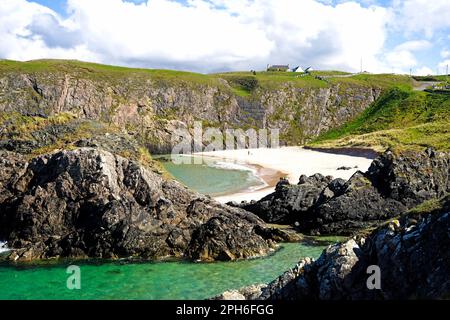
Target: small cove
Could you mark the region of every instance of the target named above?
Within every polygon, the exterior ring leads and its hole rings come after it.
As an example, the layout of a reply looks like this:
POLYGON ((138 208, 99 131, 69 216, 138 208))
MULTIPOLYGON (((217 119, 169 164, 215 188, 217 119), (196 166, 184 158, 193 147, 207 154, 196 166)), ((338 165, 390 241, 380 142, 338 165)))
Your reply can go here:
POLYGON ((279 250, 266 257, 248 260, 229 262, 197 263, 181 261, 167 262, 141 262, 111 261, 103 260, 77 261, 63 260, 56 262, 24 263, 17 264, 11 263, 0 263, 0 299, 157 299, 204 299, 218 294, 226 290, 239 288, 246 285, 269 282, 293 266, 302 258, 307 256, 317 258, 325 247, 340 239, 327 237, 318 243, 286 243, 281 245, 279 250), (72 264, 80 265, 81 274, 81 290, 69 290, 66 286, 68 275, 65 268, 72 264))

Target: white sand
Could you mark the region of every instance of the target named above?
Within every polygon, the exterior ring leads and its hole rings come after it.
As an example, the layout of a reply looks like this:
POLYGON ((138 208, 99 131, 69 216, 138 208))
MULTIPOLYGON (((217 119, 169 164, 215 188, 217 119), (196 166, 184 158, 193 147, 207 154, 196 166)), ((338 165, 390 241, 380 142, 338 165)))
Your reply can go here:
MULTIPOLYGON (((211 157, 218 158, 239 163, 259 165, 259 166, 283 172, 291 183, 297 183, 300 175, 304 174, 308 176, 318 173, 325 175, 330 175, 336 178, 348 179, 358 170, 365 172, 373 161, 367 158, 327 153, 304 149, 301 147, 282 147, 277 149, 270 149, 266 148, 256 149, 246 149, 218 151, 199 153, 211 157), (340 166, 353 167, 349 170, 336 170, 340 166)), ((257 200, 270 193, 274 190, 273 182, 271 186, 259 190, 237 193, 214 198, 223 203, 230 201, 257 200)))

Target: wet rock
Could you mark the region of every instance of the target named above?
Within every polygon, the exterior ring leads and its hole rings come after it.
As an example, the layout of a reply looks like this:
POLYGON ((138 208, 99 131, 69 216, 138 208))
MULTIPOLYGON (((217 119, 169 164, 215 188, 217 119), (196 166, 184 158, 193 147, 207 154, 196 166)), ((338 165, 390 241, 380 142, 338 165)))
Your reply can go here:
POLYGON ((378 224, 411 208, 427 200, 441 197, 450 191, 450 152, 437 152, 429 148, 421 153, 415 153, 409 152, 398 154, 388 151, 376 158, 365 173, 358 171, 347 181, 325 177, 316 174, 310 177, 301 176, 297 185, 291 185, 283 181, 278 184, 275 192, 254 203, 243 203, 238 206, 254 213, 266 221, 294 225, 302 232, 313 234, 351 234, 360 229, 378 224))
POLYGON ((230 290, 212 298, 210 299, 213 300, 253 300, 259 298, 261 294, 263 289, 268 286, 265 284, 260 284, 256 285, 252 285, 242 288, 238 290, 230 290))
POLYGON ((328 247, 317 261, 302 261, 293 269, 284 274, 264 288, 258 299, 317 299, 321 300, 390 299, 437 299, 449 297, 450 291, 450 282, 448 281, 450 252, 450 238, 448 232, 450 225, 450 198, 447 197, 442 208, 422 216, 417 224, 410 226, 408 222, 411 218, 406 216, 386 226, 376 230, 366 237, 359 237, 346 242, 328 247), (367 273, 368 267, 374 265, 380 268, 381 289, 368 289, 367 280, 371 274, 367 273))
POLYGON ((274 241, 270 230, 264 232, 264 239, 259 233, 266 228, 258 217, 244 210, 220 204, 206 197, 189 191, 177 182, 166 180, 139 163, 100 149, 90 148, 81 148, 35 157, 30 161, 15 153, 3 152, 0 164, 1 193, 0 212, 0 238, 7 240, 10 247, 18 250, 11 255, 12 259, 30 260, 39 258, 62 257, 96 257, 111 258, 135 256, 145 258, 158 258, 173 256, 205 260, 232 260, 262 255, 269 252, 274 241))
MULTIPOLYGON (((427 211, 411 211, 368 234, 361 234, 345 242, 329 246, 316 261, 309 258, 302 259, 295 267, 287 271, 266 286, 261 286, 261 294, 246 299, 307 300, 375 300, 418 299, 447 299, 450 294, 450 283, 448 275, 450 274, 450 235, 450 196, 445 196, 435 208, 427 211), (374 285, 374 281, 368 278, 375 274, 374 270, 379 270, 379 282, 376 287, 368 287, 368 282, 374 285)), ((226 299, 225 294, 217 298, 226 299)), ((242 293, 241 289, 233 292, 242 293)))
POLYGON ((290 185, 288 181, 283 179, 276 186, 275 192, 254 203, 243 203, 238 206, 256 214, 266 222, 282 224, 291 224, 301 219, 302 214, 308 211, 316 202, 320 198, 320 193, 332 179, 331 177, 325 177, 320 174, 316 174, 310 177, 301 176, 298 185, 290 185))

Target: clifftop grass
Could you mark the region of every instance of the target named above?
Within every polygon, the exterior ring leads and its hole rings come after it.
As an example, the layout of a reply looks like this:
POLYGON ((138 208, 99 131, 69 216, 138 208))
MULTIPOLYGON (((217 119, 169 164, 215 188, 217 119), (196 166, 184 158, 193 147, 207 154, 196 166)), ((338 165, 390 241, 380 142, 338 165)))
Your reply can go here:
POLYGON ((388 147, 400 150, 407 149, 420 150, 429 145, 440 150, 450 150, 450 96, 443 94, 422 92, 401 88, 395 88, 388 91, 360 115, 342 126, 328 131, 310 142, 308 146, 325 148, 342 147, 365 147, 374 149, 378 151, 383 151, 388 147))
POLYGON ((289 85, 302 88, 324 88, 333 85, 374 87, 383 89, 401 85, 411 87, 412 79, 406 76, 400 75, 374 74, 352 75, 339 71, 313 71, 310 76, 292 72, 256 72, 256 76, 251 72, 233 72, 210 74, 203 74, 191 72, 155 69, 131 68, 84 62, 73 60, 36 60, 25 62, 21 62, 9 60, 0 60, 0 75, 13 72, 24 73, 68 73, 75 77, 113 81, 119 81, 125 78, 137 78, 143 81, 150 79, 157 81, 164 81, 172 83, 177 82, 194 85, 207 85, 224 87, 224 79, 228 82, 235 94, 241 96, 248 96, 257 88, 270 89, 276 89, 282 86, 289 85), (245 84, 250 79, 255 82, 256 86, 250 87, 245 84), (327 78, 319 80, 318 76, 327 78), (333 79, 332 75, 338 76, 333 79))
POLYGON ((66 73, 78 78, 85 78, 95 80, 106 80, 110 81, 119 80, 126 78, 137 78, 145 81, 147 79, 171 81, 181 81, 193 84, 206 84, 221 85, 216 79, 206 75, 197 73, 180 71, 152 69, 132 68, 91 63, 72 60, 37 60, 22 62, 8 60, 4 60, 0 62, 0 75, 8 72, 29 73, 66 73))

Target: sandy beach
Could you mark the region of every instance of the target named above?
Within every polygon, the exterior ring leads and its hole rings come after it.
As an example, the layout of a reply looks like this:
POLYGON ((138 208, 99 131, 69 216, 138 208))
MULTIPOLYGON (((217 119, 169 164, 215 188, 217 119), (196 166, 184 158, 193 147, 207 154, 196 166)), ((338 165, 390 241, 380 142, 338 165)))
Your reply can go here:
POLYGON ((283 147, 275 149, 262 148, 260 149, 247 149, 216 151, 200 153, 206 156, 234 162, 255 167, 257 166, 257 175, 266 182, 267 186, 254 190, 245 190, 237 193, 215 197, 216 200, 223 203, 230 201, 243 201, 258 200, 273 191, 276 184, 281 176, 285 176, 292 183, 297 183, 300 175, 304 174, 309 176, 315 173, 320 173, 324 175, 330 175, 336 178, 348 179, 358 170, 365 172, 373 160, 363 157, 359 157, 321 152, 305 149, 301 147, 283 147), (336 170, 343 166, 352 168, 348 170, 336 170))

